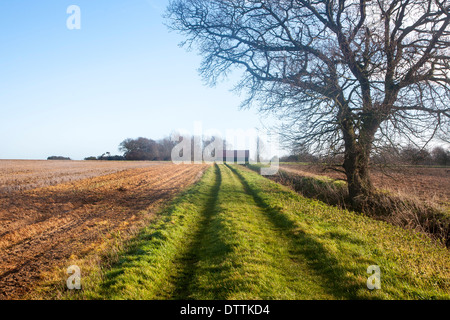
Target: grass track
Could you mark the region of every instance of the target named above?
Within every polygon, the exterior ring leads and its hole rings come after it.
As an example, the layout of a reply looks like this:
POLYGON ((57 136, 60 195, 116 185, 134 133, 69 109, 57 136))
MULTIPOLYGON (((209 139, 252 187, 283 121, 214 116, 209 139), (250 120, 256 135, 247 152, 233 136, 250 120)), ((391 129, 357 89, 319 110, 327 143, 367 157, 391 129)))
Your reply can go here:
POLYGON ((436 246, 425 238, 391 226, 344 210, 340 210, 300 196, 289 190, 242 167, 220 165, 208 170, 200 182, 181 195, 162 215, 158 223, 148 227, 134 240, 115 266, 106 272, 101 283, 87 283, 81 293, 67 298, 106 299, 281 299, 449 299, 450 281, 450 256, 446 250, 436 246), (369 265, 380 265, 382 272, 382 290, 369 291, 366 286, 369 265))
POLYGON ((199 299, 284 299, 317 298, 331 298, 319 284, 324 283, 311 273, 302 259, 296 259, 294 244, 288 236, 283 233, 284 226, 274 222, 265 207, 256 201, 254 197, 248 190, 242 177, 228 167, 221 166, 222 183, 217 202, 216 212, 205 242, 200 253, 197 273, 194 279, 194 288, 192 298, 199 299))

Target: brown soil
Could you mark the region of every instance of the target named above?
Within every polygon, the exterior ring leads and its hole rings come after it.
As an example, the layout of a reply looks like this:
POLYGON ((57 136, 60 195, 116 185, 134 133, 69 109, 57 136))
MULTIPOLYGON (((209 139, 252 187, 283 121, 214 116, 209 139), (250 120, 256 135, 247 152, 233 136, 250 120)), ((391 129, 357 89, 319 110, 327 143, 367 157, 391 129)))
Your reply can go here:
POLYGON ((162 164, 143 168, 136 168, 109 174, 58 185, 19 191, 0 192, 0 299, 16 299, 29 292, 35 283, 40 280, 42 273, 74 256, 81 256, 93 249, 114 231, 127 230, 149 215, 154 215, 161 205, 199 178, 208 166, 204 165, 193 166, 185 165, 162 164))
MULTIPOLYGON (((450 168, 414 167, 394 167, 385 169, 377 168, 373 168, 371 174, 373 182, 376 188, 387 190, 402 195, 417 198, 423 201, 436 203, 446 207, 450 207, 450 168)), ((330 170, 324 170, 324 167, 317 165, 280 165, 282 169, 300 174, 305 176, 318 175, 324 175, 334 179, 343 179, 346 177, 341 173, 330 170)))
POLYGON ((146 161, 132 162, 122 161, 118 162, 114 161, 52 161, 30 160, 0 160, 0 193, 32 189, 40 187, 55 185, 63 183, 73 182, 79 180, 118 172, 130 169, 139 168, 144 168, 164 164, 160 162, 152 162, 146 161))

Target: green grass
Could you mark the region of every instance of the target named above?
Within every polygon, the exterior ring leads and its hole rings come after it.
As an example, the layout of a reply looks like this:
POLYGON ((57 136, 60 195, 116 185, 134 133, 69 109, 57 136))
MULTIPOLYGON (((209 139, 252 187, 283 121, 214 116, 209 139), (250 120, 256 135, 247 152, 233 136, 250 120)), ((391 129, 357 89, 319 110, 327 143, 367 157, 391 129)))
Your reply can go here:
POLYGON ((305 198, 267 179, 261 179, 248 170, 239 169, 249 186, 263 203, 288 220, 291 230, 300 230, 296 238, 307 261, 315 261, 311 265, 314 269, 328 279, 335 293, 345 298, 418 299, 450 299, 450 254, 448 250, 440 246, 424 235, 408 231, 381 221, 376 221, 365 216, 326 205, 318 201, 305 198), (364 288, 367 277, 366 269, 370 265, 377 265, 381 267, 382 289, 372 292, 364 288))
POLYGON ((227 167, 221 165, 220 172, 222 179, 221 187, 218 196, 216 210, 202 248, 199 253, 199 260, 193 280, 191 292, 191 298, 198 299, 285 299, 332 298, 321 285, 320 279, 314 274, 309 271, 306 262, 298 258, 295 253, 296 248, 288 235, 283 233, 282 222, 274 223, 267 208, 258 203, 242 181, 240 177, 227 167))
POLYGON ((450 299, 450 254, 425 237, 355 213, 329 206, 321 202, 305 198, 292 191, 241 166, 212 166, 199 182, 181 195, 162 213, 159 221, 143 229, 122 253, 112 267, 103 271, 103 276, 95 281, 89 280, 89 274, 82 279, 83 290, 75 294, 69 291, 62 297, 70 299, 200 299, 213 300, 234 299, 450 299), (369 265, 378 265, 381 269, 381 290, 369 291, 366 286, 369 265))

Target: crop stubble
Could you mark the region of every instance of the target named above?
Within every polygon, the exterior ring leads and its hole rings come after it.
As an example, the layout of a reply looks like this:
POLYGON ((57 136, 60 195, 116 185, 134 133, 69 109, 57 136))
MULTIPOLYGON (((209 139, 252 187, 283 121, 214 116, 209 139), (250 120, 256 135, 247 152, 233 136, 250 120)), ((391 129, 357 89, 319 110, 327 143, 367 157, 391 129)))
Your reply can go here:
MULTIPOLYGON (((113 231, 126 230, 157 210, 160 204, 170 199, 176 194, 199 178, 206 168, 206 165, 181 165, 165 164, 144 166, 125 170, 109 174, 78 180, 68 183, 32 189, 0 192, 0 299, 17 298, 28 292, 35 282, 40 279, 40 274, 72 256, 82 254, 90 250, 108 234, 113 231)), ((39 172, 39 164, 35 169, 39 172)), ((90 170, 94 170, 91 163, 90 170)))

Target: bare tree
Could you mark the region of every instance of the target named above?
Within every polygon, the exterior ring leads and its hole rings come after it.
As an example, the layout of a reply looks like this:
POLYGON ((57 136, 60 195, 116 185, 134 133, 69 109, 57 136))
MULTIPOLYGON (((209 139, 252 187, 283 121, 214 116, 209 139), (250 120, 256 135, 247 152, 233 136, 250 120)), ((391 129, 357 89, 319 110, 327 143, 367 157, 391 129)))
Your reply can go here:
POLYGON ((119 146, 119 151, 123 152, 126 160, 130 160, 134 161, 138 160, 140 161, 144 160, 153 161, 159 159, 159 150, 158 143, 153 140, 141 137, 136 139, 127 139, 122 142, 119 146))
POLYGON ((448 1, 440 0, 173 0, 168 7, 169 26, 186 36, 185 46, 198 48, 203 58, 200 72, 211 85, 237 67, 244 72, 236 88, 249 94, 243 105, 249 107, 256 103, 261 112, 276 112, 284 122, 282 130, 285 138, 298 145, 314 147, 320 150, 342 151, 345 155, 343 165, 347 178, 350 197, 355 200, 372 192, 373 188, 369 175, 369 162, 371 150, 378 144, 408 139, 417 142, 419 138, 430 139, 438 133, 448 138, 450 110, 449 39, 450 7, 448 1))
POLYGON ((168 137, 167 137, 158 141, 159 150, 158 155, 159 153, 159 159, 157 160, 164 161, 170 161, 171 159, 171 153, 176 144, 168 137))
POLYGON ((432 155, 434 163, 435 164, 439 165, 446 166, 450 164, 450 149, 446 150, 442 147, 438 147, 440 146, 436 147, 432 150, 432 155))

